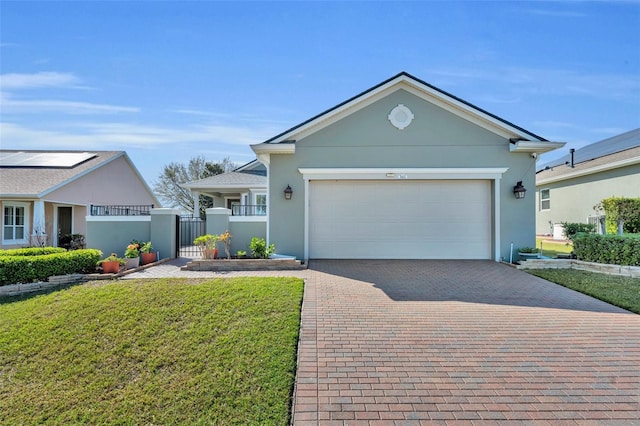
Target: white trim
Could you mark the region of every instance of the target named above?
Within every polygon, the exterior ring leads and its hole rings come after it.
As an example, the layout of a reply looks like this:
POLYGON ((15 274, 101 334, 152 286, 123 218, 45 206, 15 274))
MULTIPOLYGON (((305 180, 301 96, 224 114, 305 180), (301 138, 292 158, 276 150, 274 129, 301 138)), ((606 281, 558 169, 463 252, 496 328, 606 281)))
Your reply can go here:
POLYGON ((304 234, 304 256, 305 264, 308 264, 309 256, 309 213, 310 207, 309 186, 309 179, 303 175, 304 179, 304 234))
POLYGON ((257 160, 264 164, 267 169, 267 178, 268 176, 268 170, 270 162, 270 154, 295 154, 295 143, 280 143, 276 144, 268 143, 262 143, 258 144, 254 144, 249 147, 253 150, 257 157, 257 160))
MULTIPOLYGON (((583 176, 628 166, 638 164, 640 164, 640 156, 630 158, 609 163, 578 171, 573 170, 570 174, 542 179, 536 182, 537 186, 583 176)), ((563 167, 561 165, 556 167, 563 167)))
POLYGON ((151 221, 151 216, 149 215, 147 216, 86 216, 86 221, 89 222, 147 222, 151 221))
POLYGON ((298 169, 305 180, 421 180, 464 179, 498 179, 509 169, 505 167, 500 168, 300 168, 298 169))
POLYGON ((312 120, 281 135, 277 138, 263 145, 277 144, 289 140, 299 140, 328 126, 370 105, 380 99, 398 90, 403 89, 433 104, 505 138, 532 138, 533 135, 486 113, 436 89, 420 82, 406 75, 401 75, 376 88, 368 91, 347 103, 321 115, 312 120))
POLYGON ((501 200, 500 195, 500 187, 501 179, 500 177, 493 180, 494 206, 493 205, 494 210, 493 214, 494 220, 493 226, 494 226, 494 259, 497 263, 501 261, 501 247, 500 240, 501 236, 500 229, 500 205, 501 200))
POLYGON ((29 244, 31 235, 30 224, 33 220, 30 210, 30 202, 15 201, 7 200, 2 200, 2 210, 0 214, 2 214, 2 219, 0 219, 0 225, 3 227, 0 231, 2 240, 2 245, 14 245, 29 244), (24 220, 23 239, 5 239, 4 230, 5 225, 4 218, 4 207, 17 207, 24 208, 24 220))
POLYGON ((539 204, 538 207, 538 211, 549 211, 551 210, 550 206, 551 196, 550 189, 552 188, 542 188, 538 190, 538 200, 539 204), (544 208, 542 207, 542 203, 543 201, 547 201, 549 202, 549 206, 548 208, 544 208), (544 199, 542 197, 542 191, 548 191, 548 197, 544 199))
POLYGON ((266 216, 229 216, 229 222, 268 222, 268 216, 264 215, 266 216))
POLYGON ((566 142, 537 141, 536 141, 522 140, 521 141, 511 142, 509 145, 510 152, 516 152, 533 153, 540 154, 555 150, 561 148, 566 145, 566 142))

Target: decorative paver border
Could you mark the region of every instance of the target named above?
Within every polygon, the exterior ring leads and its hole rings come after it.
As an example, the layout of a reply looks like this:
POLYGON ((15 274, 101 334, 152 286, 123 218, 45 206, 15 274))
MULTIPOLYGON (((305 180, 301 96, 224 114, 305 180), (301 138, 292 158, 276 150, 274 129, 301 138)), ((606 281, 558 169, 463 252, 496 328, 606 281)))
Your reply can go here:
POLYGON ((640 267, 619 265, 594 263, 571 259, 528 259, 516 267, 519 269, 573 269, 614 275, 625 276, 635 278, 640 278, 640 267))

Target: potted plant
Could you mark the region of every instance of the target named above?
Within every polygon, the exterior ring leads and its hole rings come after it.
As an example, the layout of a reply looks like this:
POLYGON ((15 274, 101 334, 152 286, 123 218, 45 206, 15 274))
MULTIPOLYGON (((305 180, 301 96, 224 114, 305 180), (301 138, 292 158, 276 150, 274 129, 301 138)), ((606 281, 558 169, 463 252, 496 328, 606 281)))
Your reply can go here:
POLYGON ((118 257, 116 253, 112 253, 107 257, 99 261, 98 266, 102 267, 103 273, 119 273, 120 266, 124 265, 125 261, 118 257))
POLYGON ((200 248, 202 255, 203 259, 216 259, 218 252, 216 245, 219 239, 218 235, 207 234, 196 238, 193 243, 200 248))
POLYGON ((518 253, 521 258, 525 259, 538 258, 540 257, 540 253, 538 248, 532 247, 523 247, 518 249, 518 253))
POLYGON ((155 262, 156 260, 156 253, 151 252, 152 246, 152 245, 151 241, 141 243, 140 250, 143 265, 155 262))
POLYGON ((238 259, 242 259, 246 258, 246 254, 247 252, 243 250, 237 250, 237 252, 236 254, 238 259))
POLYGON ((230 254, 231 240, 232 236, 228 230, 227 229, 224 233, 219 236, 219 240, 223 242, 224 246, 224 248, 227 259, 231 258, 230 254))
POLYGON ((140 257, 139 244, 136 242, 131 242, 127 247, 124 254, 125 258, 125 269, 130 269, 139 267, 140 257))

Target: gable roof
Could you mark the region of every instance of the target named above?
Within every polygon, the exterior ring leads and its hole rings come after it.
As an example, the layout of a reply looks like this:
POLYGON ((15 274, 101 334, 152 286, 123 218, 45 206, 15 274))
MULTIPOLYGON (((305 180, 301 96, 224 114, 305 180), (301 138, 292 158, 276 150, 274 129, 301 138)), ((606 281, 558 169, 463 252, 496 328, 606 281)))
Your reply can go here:
POLYGON ((267 177, 259 174, 232 171, 208 177, 204 179, 189 182, 182 185, 184 188, 193 189, 206 189, 239 188, 266 188, 267 184, 267 177))
MULTIPOLYGON (((574 151, 574 165, 634 148, 640 147, 640 128, 639 128, 585 146, 574 151)), ((539 171, 548 168, 552 168, 561 165, 569 164, 572 156, 568 154, 561 157, 538 166, 539 171)))
POLYGON ((89 152, 68 150, 0 150, 3 160, 0 164, 0 197, 7 198, 43 198, 49 193, 121 157, 125 159, 152 196, 156 198, 138 171, 124 151, 93 151, 89 152), (35 156, 40 158, 55 157, 64 157, 64 154, 88 154, 84 158, 91 157, 84 161, 67 166, 41 164, 27 163, 20 165, 14 165, 5 159, 24 153, 23 157, 35 156))
POLYGON ((305 121, 267 140, 262 144, 290 143, 322 128, 357 110, 366 106, 389 93, 402 88, 426 99, 433 103, 443 107, 452 112, 478 124, 496 131, 500 131, 504 137, 527 140, 531 139, 540 142, 547 142, 545 139, 447 92, 413 76, 403 71, 371 88, 305 121))

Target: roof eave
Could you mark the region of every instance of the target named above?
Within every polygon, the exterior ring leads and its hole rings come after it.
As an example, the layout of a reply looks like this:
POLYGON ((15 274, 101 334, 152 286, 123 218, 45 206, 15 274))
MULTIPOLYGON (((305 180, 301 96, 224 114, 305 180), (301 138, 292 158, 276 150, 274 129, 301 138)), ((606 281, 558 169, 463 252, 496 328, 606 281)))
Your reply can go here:
POLYGON ((540 154, 552 151, 564 147, 566 142, 537 141, 521 140, 511 140, 509 147, 511 152, 518 152, 533 153, 540 154))
POLYGON ((552 183, 571 179, 601 172, 637 164, 640 164, 640 156, 638 156, 622 160, 582 170, 572 171, 569 173, 563 175, 546 178, 536 179, 536 186, 544 185, 552 183))

